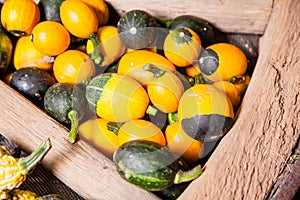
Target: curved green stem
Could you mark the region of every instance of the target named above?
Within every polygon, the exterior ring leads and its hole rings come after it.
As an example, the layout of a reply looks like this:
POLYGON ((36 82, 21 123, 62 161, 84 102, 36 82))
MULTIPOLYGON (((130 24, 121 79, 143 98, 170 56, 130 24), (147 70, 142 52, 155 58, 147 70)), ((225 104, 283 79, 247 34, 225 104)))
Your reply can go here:
POLYGON ((69 118, 71 122, 71 126, 68 138, 71 143, 75 143, 77 137, 78 129, 78 112, 75 110, 71 110, 68 114, 68 118, 69 118))
POLYGON ((33 152, 28 156, 26 157, 20 158, 18 161, 18 166, 19 164, 21 174, 25 175, 27 174, 41 161, 51 148, 52 147, 51 142, 49 138, 47 138, 47 139, 43 141, 41 145, 33 152))
POLYGON ((164 75, 166 71, 165 71, 161 69, 160 69, 154 65, 150 63, 146 63, 143 67, 143 70, 148 71, 152 73, 153 73, 154 78, 158 78, 164 75))
POLYGON ((101 52, 99 39, 97 33, 92 33, 89 37, 89 38, 91 41, 93 45, 93 50, 90 55, 92 59, 96 64, 100 64, 103 60, 103 56, 101 52))
POLYGON ((178 184, 183 182, 187 182, 195 179, 201 175, 202 173, 202 169, 201 165, 198 165, 196 166, 192 169, 188 171, 185 171, 179 170, 176 175, 174 180, 174 184, 178 184))
POLYGON ((120 128, 124 123, 122 122, 108 122, 106 125, 106 126, 109 131, 111 131, 116 135, 118 135, 118 132, 120 128))

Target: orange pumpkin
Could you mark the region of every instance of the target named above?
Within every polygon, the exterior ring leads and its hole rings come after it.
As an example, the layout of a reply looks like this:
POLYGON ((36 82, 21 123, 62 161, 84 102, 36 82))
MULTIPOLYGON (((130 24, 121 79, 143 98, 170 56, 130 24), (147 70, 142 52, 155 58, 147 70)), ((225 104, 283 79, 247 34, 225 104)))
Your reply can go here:
POLYGON ((58 82, 62 82, 74 84, 76 83, 80 83, 86 79, 95 75, 95 67, 90 57, 86 54, 78 50, 68 50, 63 53, 57 56, 54 61, 53 68, 54 75, 58 82))
POLYGON ((191 65, 196 62, 199 56, 201 49, 201 41, 199 36, 192 29, 186 28, 180 28, 173 30, 169 33, 165 39, 164 44, 164 51, 166 58, 167 58, 178 67, 186 67, 191 65))
POLYGON ((103 0, 80 0, 82 1, 88 5, 93 8, 98 20, 99 25, 103 25, 107 23, 109 18, 109 10, 107 5, 105 1, 103 0))
POLYGON ((38 7, 36 3, 32 0, 7 0, 3 5, 1 12, 1 22, 4 28, 16 36, 19 36, 30 35, 33 28, 40 20, 40 12, 38 7))
POLYGON ((119 146, 129 141, 136 140, 145 140, 155 142, 163 146, 167 145, 166 144, 165 138, 163 133, 160 128, 159 128, 155 125, 149 121, 141 119, 134 119, 136 120, 131 120, 126 122, 119 128, 118 133, 118 138, 119 146))
POLYGON ((178 103, 184 91, 184 87, 179 77, 174 74, 174 73, 161 70, 155 66, 150 64, 144 66, 144 70, 146 70, 152 72, 154 77, 147 85, 147 91, 150 99, 153 104, 156 107, 163 112, 168 113, 176 112, 178 107, 178 103))
MULTIPOLYGON (((120 58, 125 51, 125 47, 122 42, 119 36, 117 28, 115 26, 108 25, 104 26, 103 26, 98 29, 97 34, 100 43, 101 51, 101 61, 98 66, 103 66, 103 67, 107 66, 111 64, 120 58)), ((86 50, 88 54, 92 53, 94 49, 93 42, 89 39, 86 46, 86 50)))
POLYGON ((71 34, 77 37, 82 38, 87 38, 93 33, 97 31, 98 27, 98 20, 96 15, 93 9, 85 3, 80 0, 67 0, 62 2, 62 4, 60 8, 60 14, 61 20, 63 24, 71 34))
POLYGON ((34 67, 46 70, 52 70, 52 69, 54 58, 46 55, 37 50, 34 46, 31 40, 30 36, 24 36, 19 38, 15 46, 14 55, 14 60, 13 60, 16 70, 27 67, 34 67))
POLYGON ((42 53, 50 56, 54 56, 58 55, 62 53, 69 47, 70 43, 70 35, 66 28, 61 24, 59 22, 51 21, 44 21, 39 23, 33 28, 31 36, 31 39, 36 49, 42 53))
POLYGON ((184 159, 187 163, 192 164, 197 162, 201 156, 203 146, 203 142, 194 139, 185 133, 186 132, 182 129, 179 121, 177 121, 167 126, 166 130, 165 131, 165 135, 168 147, 171 151, 179 156, 184 159))
POLYGON ((154 65, 160 69, 167 71, 175 71, 176 69, 174 65, 169 60, 157 53, 152 52, 145 50, 134 50, 123 55, 120 60, 119 62, 118 69, 118 73, 121 74, 127 75, 136 80, 141 84, 143 85, 147 85, 154 77, 153 78, 153 73, 144 70, 143 68, 145 64, 149 63, 154 65))
POLYGON ((108 125, 109 121, 101 118, 96 118, 94 119, 90 119, 81 124, 78 129, 80 137, 81 138, 89 143, 104 154, 108 156, 110 158, 112 158, 114 152, 118 147, 118 138, 116 134, 108 129, 108 125))
POLYGON ((101 63, 100 48, 99 40, 96 33, 98 26, 98 20, 93 8, 88 5, 80 0, 67 0, 62 3, 60 10, 60 14, 61 20, 63 24, 67 29, 70 33, 76 37, 83 38, 90 38, 93 43, 94 48, 92 54, 91 52, 91 57, 95 62, 97 64, 101 63))

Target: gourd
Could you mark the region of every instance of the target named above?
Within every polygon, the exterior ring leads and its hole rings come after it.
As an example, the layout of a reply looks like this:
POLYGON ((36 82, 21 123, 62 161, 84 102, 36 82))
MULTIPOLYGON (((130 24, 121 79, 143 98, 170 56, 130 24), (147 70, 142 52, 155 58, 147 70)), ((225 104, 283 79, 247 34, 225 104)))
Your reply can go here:
POLYGON ((61 23, 53 21, 44 21, 39 23, 32 29, 31 39, 36 49, 42 53, 49 56, 56 56, 62 53, 69 47, 71 39, 68 31, 61 23))
POLYGON ((174 30, 180 28, 185 28, 183 27, 189 28, 196 32, 199 37, 200 37, 202 44, 204 48, 213 44, 223 42, 227 42, 228 39, 226 37, 224 33, 223 33, 206 20, 193 15, 180 15, 171 20, 171 21, 168 27, 169 29, 174 30))
POLYGON ((220 91, 212 85, 202 84, 195 84, 194 86, 186 90, 183 94, 179 102, 178 109, 178 120, 180 121, 182 129, 191 137, 202 142, 209 141, 215 141, 224 135, 229 129, 233 123, 234 111, 230 100, 226 97, 225 93, 220 91))
POLYGON ((34 67, 45 70, 50 71, 52 70, 54 58, 53 56, 49 56, 38 51, 33 44, 33 43, 30 36, 23 36, 18 39, 15 46, 14 53, 13 61, 15 69, 18 70, 22 68, 33 67, 34 67))
POLYGON ((157 35, 157 31, 155 27, 157 27, 157 23, 155 18, 149 13, 143 10, 133 10, 126 12, 119 20, 117 24, 118 31, 120 35, 120 37, 125 46, 131 49, 142 49, 150 47, 156 40, 157 35))
POLYGON ((13 72, 10 80, 9 83, 10 86, 23 95, 35 104, 41 107, 43 106, 43 104, 44 96, 49 87, 53 85, 56 81, 52 75, 48 72, 44 70, 37 68, 22 68, 13 72))
POLYGON ((80 84, 84 81, 91 78, 95 75, 96 71, 95 66, 91 58, 85 53, 79 50, 75 50, 71 49, 64 52, 56 57, 53 64, 53 71, 54 75, 58 82, 68 83, 73 84, 80 84))
MULTIPOLYGON (((117 28, 114 26, 108 25, 104 25, 106 26, 101 26, 97 31, 97 36, 100 43, 100 57, 101 59, 97 66, 106 67, 112 64, 118 60, 124 53, 126 49, 121 40, 119 36, 117 28)), ((87 54, 91 54, 92 53, 94 49, 93 42, 90 40, 87 41, 86 50, 87 54)))
POLYGON ((48 138, 42 142, 37 149, 28 156, 17 159, 10 155, 8 151, 6 151, 2 146, 0 149, 2 149, 0 152, 0 168, 5 170, 1 170, 0 183, 0 199, 8 199, 8 192, 20 186, 26 179, 26 174, 27 176, 44 157, 52 147, 51 142, 49 138, 48 138))
POLYGON ((170 151, 179 156, 185 161, 189 164, 195 164, 201 157, 202 149, 204 144, 200 141, 196 140, 192 138, 188 135, 185 132, 181 127, 181 123, 178 121, 175 122, 167 126, 165 130, 165 135, 168 147, 170 151))
POLYGON ((40 8, 42 9, 45 19, 45 21, 52 21, 61 22, 60 15, 60 7, 61 5, 64 0, 40 0, 40 8))
POLYGON ((206 49, 203 49, 199 57, 199 67, 204 77, 213 82, 223 80, 227 81, 234 76, 239 76, 244 75, 247 69, 247 58, 243 51, 239 48, 231 44, 227 43, 218 43, 207 47, 206 49))
POLYGON ((42 196, 38 196, 37 194, 33 192, 28 190, 14 189, 9 194, 9 199, 16 200, 63 200, 63 199, 60 195, 56 194, 51 194, 42 196))
POLYGON ((103 26, 104 25, 108 22, 109 18, 109 10, 107 5, 105 1, 103 0, 80 0, 82 1, 91 7, 92 7, 96 15, 98 20, 99 26, 103 26))
POLYGON ((1 12, 1 22, 4 28, 8 31, 14 35, 20 37, 18 36, 30 35, 33 28, 40 20, 40 11, 37 4, 32 0, 7 0, 3 5, 1 12))
POLYGON ((134 140, 145 140, 155 142, 163 146, 167 145, 166 144, 166 141, 163 133, 160 128, 159 129, 156 125, 149 121, 141 119, 134 119, 136 120, 132 120, 128 121, 121 125, 117 132, 117 134, 119 146, 127 142, 134 140))
POLYGON ((78 130, 80 138, 84 140, 93 146, 102 153, 109 157, 110 158, 112 158, 113 154, 119 146, 118 141, 118 137, 112 129, 114 129, 115 125, 111 125, 111 122, 102 118, 96 118, 94 119, 90 119, 80 124, 78 130))
POLYGON ((201 41, 199 37, 192 29, 186 28, 177 28, 179 29, 172 30, 166 37, 164 43, 164 53, 166 57, 167 58, 174 64, 179 67, 186 67, 191 65, 195 63, 197 60, 199 56, 201 49, 201 41))
POLYGON ((174 154, 171 153, 167 148, 160 145, 154 142, 141 140, 135 140, 126 143, 122 145, 118 148, 114 154, 113 159, 114 163, 119 174, 122 178, 131 183, 137 186, 146 190, 153 191, 160 191, 172 186, 173 184, 177 184, 190 181, 196 178, 201 175, 202 169, 200 165, 198 165, 189 171, 181 171, 179 161, 174 154))
POLYGON ((86 100, 84 97, 84 92, 78 87, 72 84, 66 83, 56 83, 49 87, 44 96, 44 106, 45 110, 48 114, 59 122, 68 127, 70 127, 69 135, 68 138, 71 143, 75 142, 77 137, 79 120, 83 118, 86 107, 86 100))
POLYGON ((147 107, 149 103, 149 98, 144 88, 138 82, 131 78, 127 76, 122 75, 115 73, 104 73, 94 77, 89 83, 86 88, 86 98, 89 106, 91 110, 100 117, 110 121, 119 122, 125 122, 134 119, 138 119, 144 117, 147 107))
POLYGON ((152 72, 146 71, 143 69, 144 65, 148 63, 154 65, 160 69, 163 70, 172 72, 176 70, 174 64, 167 59, 161 55, 156 53, 145 50, 134 50, 134 51, 124 54, 119 61, 117 73, 125 75, 130 77, 138 81, 141 85, 146 86, 150 81, 154 79, 153 74, 152 72))
POLYGON ((148 71, 152 73, 154 78, 147 84, 147 91, 151 102, 161 111, 167 113, 171 113, 177 111, 178 107, 178 103, 180 98, 184 91, 184 87, 179 77, 177 76, 173 73, 164 71, 152 64, 145 64, 143 68, 144 68, 145 71, 148 71))
POLYGON ((10 39, 3 30, 0 30, 0 65, 0 75, 1 75, 6 72, 11 61, 11 60, 13 49, 12 41, 10 39))
POLYGON ((98 28, 98 21, 97 17, 93 8, 88 5, 80 0, 65 0, 62 4, 60 8, 60 15, 62 23, 71 34, 76 37, 83 38, 90 38, 93 43, 94 48, 92 54, 91 52, 91 57, 93 61, 97 64, 99 64, 101 60, 100 57, 100 47, 98 38, 96 33, 98 28))

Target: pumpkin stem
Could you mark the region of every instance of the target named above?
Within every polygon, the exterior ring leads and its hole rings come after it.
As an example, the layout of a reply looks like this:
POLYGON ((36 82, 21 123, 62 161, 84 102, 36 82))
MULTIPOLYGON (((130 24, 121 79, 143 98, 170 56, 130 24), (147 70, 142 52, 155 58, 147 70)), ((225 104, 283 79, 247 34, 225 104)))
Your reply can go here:
POLYGON ((201 75, 203 74, 199 74, 195 76, 194 79, 194 84, 206 84, 206 82, 203 76, 201 75))
POLYGON ((156 115, 158 111, 159 110, 153 107, 154 106, 149 105, 146 111, 146 114, 148 114, 152 116, 156 116, 156 115))
POLYGON ((188 171, 185 171, 179 170, 176 175, 174 180, 174 184, 178 184, 183 182, 187 182, 195 179, 201 175, 202 173, 202 169, 201 165, 198 165, 196 166, 192 169, 188 171))
POLYGON ((25 175, 29 173, 43 158, 48 152, 52 146, 49 138, 47 138, 47 139, 43 141, 37 149, 28 156, 26 157, 20 158, 18 161, 18 166, 19 164, 21 174, 25 175))
POLYGON ((106 126, 109 131, 111 131, 116 135, 118 135, 118 132, 120 128, 124 123, 122 122, 108 122, 106 125, 106 126))
POLYGON ((68 138, 71 143, 75 143, 77 137, 78 129, 78 112, 75 110, 71 110, 68 114, 68 118, 69 118, 71 122, 71 126, 68 138))
POLYGON ((92 59, 96 64, 100 64, 103 60, 103 56, 101 55, 100 44, 99 39, 97 33, 92 33, 89 37, 89 38, 91 41, 93 45, 93 50, 90 55, 92 59))
POLYGON ((158 78, 165 74, 166 71, 160 69, 154 65, 150 63, 146 63, 143 67, 143 70, 148 71, 153 73, 153 77, 155 78, 158 78))
POLYGON ((244 82, 246 78, 244 77, 246 76, 236 75, 238 76, 234 76, 228 80, 230 81, 228 82, 231 82, 233 84, 238 84, 244 82))

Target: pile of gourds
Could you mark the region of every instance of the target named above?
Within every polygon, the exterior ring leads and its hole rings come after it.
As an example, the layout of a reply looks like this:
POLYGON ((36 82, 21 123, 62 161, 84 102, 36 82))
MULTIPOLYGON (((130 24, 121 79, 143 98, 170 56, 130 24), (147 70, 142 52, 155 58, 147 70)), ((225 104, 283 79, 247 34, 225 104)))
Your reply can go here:
POLYGON ((242 97, 251 78, 246 74, 248 59, 241 49, 226 41, 226 37, 208 22, 198 17, 187 15, 168 20, 157 18, 144 10, 135 10, 129 11, 120 16, 116 24, 111 24, 109 20, 111 16, 106 2, 102 0, 41 0, 38 4, 32 0, 7 0, 3 5, 1 12, 1 22, 3 27, 1 33, 1 51, 3 55, 1 68, 2 78, 14 88, 38 105, 59 122, 70 128, 69 142, 75 143, 78 132, 80 137, 111 158, 119 147, 133 140, 151 141, 166 148, 192 166, 209 154, 212 148, 206 148, 206 143, 216 143, 231 128, 242 97))

